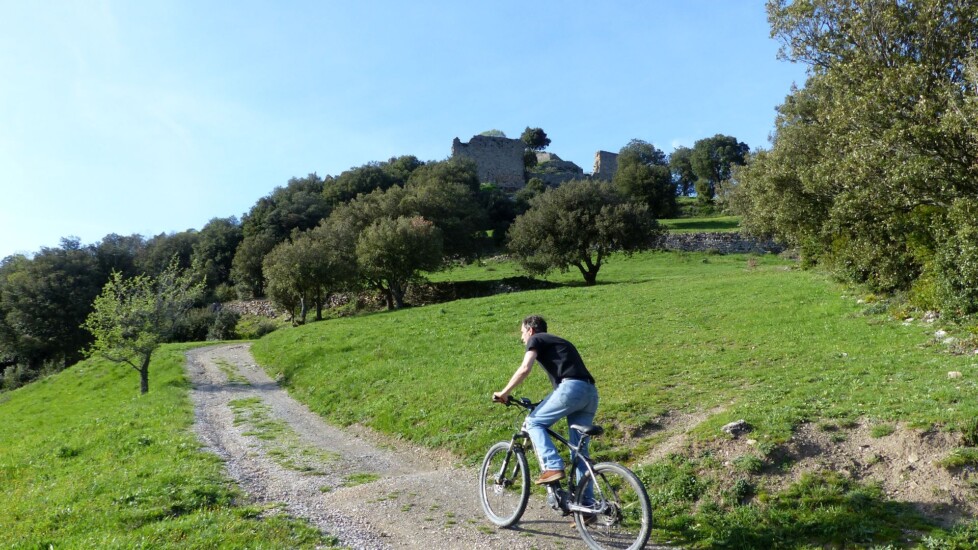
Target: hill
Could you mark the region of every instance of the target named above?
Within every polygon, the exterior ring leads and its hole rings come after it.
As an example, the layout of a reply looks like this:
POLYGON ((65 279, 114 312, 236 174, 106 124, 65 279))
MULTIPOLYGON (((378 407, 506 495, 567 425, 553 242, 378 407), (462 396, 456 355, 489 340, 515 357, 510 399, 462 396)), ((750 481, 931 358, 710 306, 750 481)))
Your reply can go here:
MULTIPOLYGON (((506 437, 511 426, 503 412, 489 403, 489 396, 506 382, 522 353, 517 330, 521 317, 536 312, 549 318, 552 331, 570 339, 580 348, 602 391, 599 421, 612 429, 595 453, 634 464, 653 488, 667 536, 697 537, 691 526, 714 506, 725 522, 739 513, 742 520, 765 508, 763 502, 800 483, 809 489, 834 485, 820 476, 851 460, 868 468, 849 468, 851 475, 834 484, 840 498, 865 485, 879 488, 874 500, 901 503, 946 525, 974 513, 976 498, 966 470, 950 474, 937 463, 954 487, 924 488, 931 496, 889 499, 885 488, 902 486, 894 468, 872 468, 870 462, 906 465, 913 452, 900 446, 920 447, 914 468, 922 470, 922 456, 941 461, 969 440, 975 416, 975 356, 952 353, 927 322, 899 322, 818 272, 798 270, 792 262, 774 257, 650 253, 613 261, 603 270, 597 287, 578 286, 574 272, 552 278, 559 288, 512 293, 323 323, 270 335, 254 345, 255 357, 298 398, 331 421, 345 425, 357 423, 423 445, 446 448, 475 463, 491 442, 506 437), (842 449, 844 441, 900 441, 896 457, 879 446, 877 458, 854 456, 812 464, 842 449), (735 439, 720 430, 725 424, 744 419, 751 432, 735 439), (683 493, 675 484, 692 478, 695 488, 683 493), (964 372, 968 375, 949 379, 948 372, 964 372), (929 437, 935 447, 923 452, 929 437)), ((460 281, 510 276, 512 266, 501 263, 458 270, 441 277, 460 281)), ((865 529, 892 533, 909 524, 926 531, 926 517, 910 524, 902 514, 865 529)), ((546 391, 545 377, 536 374, 525 393, 538 398, 546 391)))
MULTIPOLYGON (((831 544, 844 547, 913 543, 930 548, 970 548, 978 533, 975 521, 976 363, 972 340, 938 333, 936 324, 889 315, 883 304, 778 257, 651 253, 609 262, 595 287, 582 287, 575 272, 549 278, 550 287, 341 319, 276 332, 253 344, 255 356, 297 398, 335 424, 362 424, 387 436, 450 451, 469 464, 477 463, 490 442, 509 436, 512 417, 488 397, 506 382, 521 354, 517 323, 529 312, 547 315, 553 332, 575 341, 598 380, 602 395, 598 421, 610 429, 594 447, 595 454, 629 463, 647 484, 656 507, 656 540, 691 547, 765 548, 831 544), (742 418, 747 426, 735 437, 720 428, 742 418)), ((0 546, 129 547, 199 547, 220 544, 242 547, 310 547, 330 543, 305 524, 252 505, 227 481, 217 460, 203 453, 190 428, 192 415, 180 359, 189 346, 168 346, 154 358, 150 394, 139 399, 135 374, 118 366, 88 361, 31 386, 0 395, 0 546)), ((500 260, 437 275, 437 281, 501 281, 517 273, 512 264, 500 260)), ((548 389, 543 376, 536 372, 523 393, 538 398, 548 389)))

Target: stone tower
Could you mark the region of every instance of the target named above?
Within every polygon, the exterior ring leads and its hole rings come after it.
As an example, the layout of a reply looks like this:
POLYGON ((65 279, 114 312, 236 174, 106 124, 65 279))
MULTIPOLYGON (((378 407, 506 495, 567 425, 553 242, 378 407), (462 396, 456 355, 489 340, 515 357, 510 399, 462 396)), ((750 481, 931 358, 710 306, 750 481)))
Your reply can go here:
POLYGON ((617 154, 604 151, 598 151, 595 155, 595 159, 592 178, 597 179, 611 181, 618 167, 617 154))

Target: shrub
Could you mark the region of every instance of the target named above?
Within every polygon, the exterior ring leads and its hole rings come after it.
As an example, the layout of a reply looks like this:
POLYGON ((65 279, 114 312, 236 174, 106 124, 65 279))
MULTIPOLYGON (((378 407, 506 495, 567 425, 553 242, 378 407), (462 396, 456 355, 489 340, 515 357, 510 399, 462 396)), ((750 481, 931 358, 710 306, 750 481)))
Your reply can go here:
POLYGON ((978 312, 978 285, 973 284, 978 278, 978 200, 970 199, 957 199, 948 213, 948 221, 944 228, 944 238, 936 253, 936 294, 944 310, 951 313, 966 314, 978 312))
POLYGON ((12 390, 27 384, 33 380, 33 373, 24 365, 15 365, 7 368, 0 372, 0 390, 12 390))
POLYGON ((234 287, 226 283, 222 283, 215 288, 214 292, 215 298, 217 301, 222 303, 232 301, 238 299, 238 294, 234 287))
POLYGON ((282 326, 282 323, 269 318, 255 315, 246 314, 241 316, 235 327, 235 331, 239 338, 250 340, 260 338, 276 330, 282 326))
POLYGON ((187 342, 202 341, 206 340, 210 329, 214 322, 216 313, 209 308, 196 308, 191 310, 182 318, 176 324, 172 341, 177 342, 187 342))
POLYGON ((237 338, 236 326, 240 319, 240 315, 233 311, 226 309, 222 309, 214 316, 214 320, 207 334, 207 340, 232 340, 237 338))

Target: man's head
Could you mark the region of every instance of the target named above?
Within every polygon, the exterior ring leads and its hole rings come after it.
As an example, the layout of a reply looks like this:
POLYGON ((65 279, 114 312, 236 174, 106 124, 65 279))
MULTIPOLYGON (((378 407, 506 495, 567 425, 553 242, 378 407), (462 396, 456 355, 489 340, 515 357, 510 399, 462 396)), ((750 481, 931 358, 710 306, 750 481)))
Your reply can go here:
POLYGON ((522 339, 525 343, 532 334, 547 332, 547 323, 543 317, 536 315, 530 315, 523 320, 521 325, 522 339))

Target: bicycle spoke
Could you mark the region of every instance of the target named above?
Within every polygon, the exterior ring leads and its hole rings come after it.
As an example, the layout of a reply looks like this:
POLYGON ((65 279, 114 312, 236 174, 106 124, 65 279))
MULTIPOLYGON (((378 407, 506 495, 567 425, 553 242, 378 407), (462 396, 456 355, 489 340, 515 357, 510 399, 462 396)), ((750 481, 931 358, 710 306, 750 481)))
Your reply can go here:
POLYGON ((494 524, 505 527, 515 524, 523 514, 529 497, 529 475, 525 457, 521 452, 510 451, 510 442, 500 442, 493 446, 486 455, 480 474, 480 501, 486 515, 494 524))
MULTIPOLYGON (((648 539, 651 528, 651 506, 643 486, 634 474, 622 466, 612 463, 603 463, 594 466, 597 482, 593 489, 595 501, 593 508, 601 511, 594 514, 576 513, 575 518, 579 531, 589 547, 597 549, 610 548, 636 549, 642 547, 648 539)), ((583 485, 578 491, 579 502, 585 499, 585 489, 583 485)), ((590 478, 586 478, 585 482, 590 483, 590 478)))

